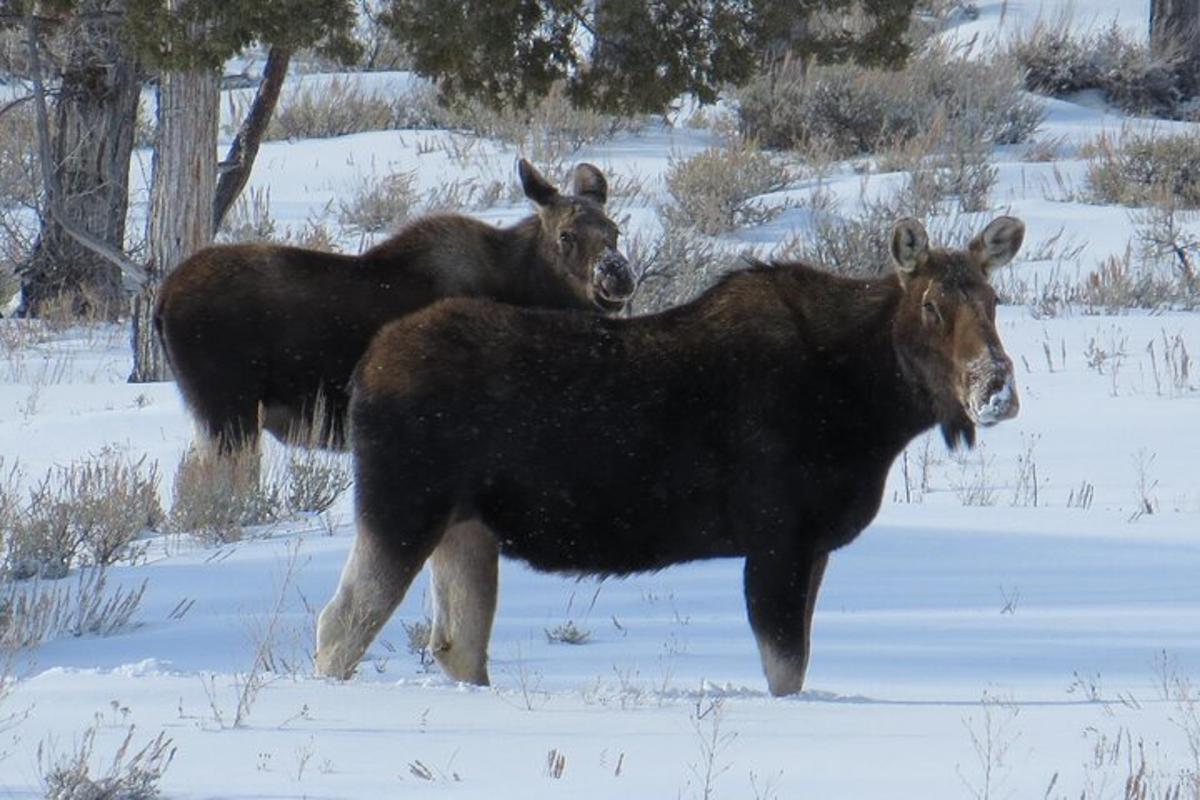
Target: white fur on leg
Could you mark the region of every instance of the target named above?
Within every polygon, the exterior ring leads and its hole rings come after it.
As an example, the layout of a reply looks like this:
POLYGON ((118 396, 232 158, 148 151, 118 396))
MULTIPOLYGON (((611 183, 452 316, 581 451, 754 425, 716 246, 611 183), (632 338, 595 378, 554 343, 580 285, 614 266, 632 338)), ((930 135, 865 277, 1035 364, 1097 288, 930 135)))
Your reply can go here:
POLYGON ((801 658, 787 656, 781 653, 764 637, 756 637, 770 693, 774 696, 780 696, 797 693, 802 691, 808 661, 807 654, 801 658))
POLYGON ((333 598, 321 612, 317 628, 317 651, 315 662, 318 674, 341 679, 349 678, 368 646, 402 598, 420 565, 390 565, 373 544, 373 538, 360 521, 359 529, 333 598))
POLYGON ((487 648, 496 607, 498 576, 498 546, 492 533, 478 520, 469 520, 450 527, 431 556, 430 563, 433 578, 434 616, 431 634, 431 649, 446 674, 455 680, 488 686, 487 648))

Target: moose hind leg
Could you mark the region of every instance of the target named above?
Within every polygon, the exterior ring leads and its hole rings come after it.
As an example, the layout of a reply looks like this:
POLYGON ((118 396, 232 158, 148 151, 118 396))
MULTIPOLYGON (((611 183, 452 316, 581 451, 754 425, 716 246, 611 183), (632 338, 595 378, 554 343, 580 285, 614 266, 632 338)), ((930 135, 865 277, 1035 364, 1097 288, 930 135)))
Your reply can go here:
POLYGON ((498 545, 492 532, 480 522, 473 520, 452 525, 430 556, 434 605, 434 618, 431 633, 431 650, 446 674, 454 680, 488 686, 487 649, 496 608, 498 581, 498 545))
POLYGON ((778 696, 796 693, 802 690, 808 662, 812 620, 817 595, 828 559, 828 553, 804 553, 786 557, 750 554, 745 562, 745 590, 749 620, 756 637, 770 694, 778 696))
POLYGON ((432 541, 425 547, 390 547, 364 521, 360 515, 357 534, 334 596, 322 611, 318 620, 316 666, 318 674, 343 679, 350 677, 368 647, 401 600, 433 547, 432 541))

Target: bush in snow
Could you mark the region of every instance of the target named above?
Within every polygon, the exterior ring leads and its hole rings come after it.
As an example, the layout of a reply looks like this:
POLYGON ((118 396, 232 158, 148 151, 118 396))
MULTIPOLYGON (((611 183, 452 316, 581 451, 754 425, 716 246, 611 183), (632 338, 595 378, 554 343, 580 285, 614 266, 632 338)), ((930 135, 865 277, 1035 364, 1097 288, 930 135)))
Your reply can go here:
POLYGON ((188 532, 209 543, 226 543, 240 540, 244 534, 244 527, 271 522, 278 518, 282 506, 281 489, 271 481, 262 481, 259 456, 256 450, 246 449, 231 455, 220 456, 191 449, 183 456, 176 471, 169 525, 175 531, 188 532))
POLYGON ((223 242, 268 242, 276 239, 276 224, 270 213, 270 188, 250 188, 239 196, 223 219, 217 234, 217 239, 223 242))
POLYGON ((1010 51, 1024 73, 1024 86, 1031 91, 1057 96, 1088 90, 1099 90, 1107 101, 1128 112, 1177 116, 1181 100, 1194 91, 1183 54, 1154 55, 1145 41, 1131 41, 1115 23, 1106 30, 1080 34, 1071 31, 1068 18, 1057 23, 1036 25, 1013 40, 1010 51))
POLYGON ((741 130, 767 147, 791 149, 843 158, 893 147, 929 134, 935 124, 945 124, 946 132, 967 128, 988 145, 1018 143, 1026 140, 1039 126, 1045 113, 1040 102, 1022 95, 1021 77, 1013 62, 1002 58, 983 60, 944 45, 933 45, 911 59, 903 69, 893 71, 848 65, 806 67, 798 62, 786 62, 749 82, 736 96, 741 130))
POLYGON ((130 726, 104 775, 93 775, 91 766, 97 733, 101 725, 99 719, 84 731, 73 752, 63 755, 53 754, 53 744, 39 743, 37 754, 47 800, 151 800, 160 796, 159 783, 176 754, 171 740, 161 733, 135 752, 131 752, 135 727, 130 726))
MULTIPOLYGON (((135 463, 113 452, 105 452, 49 471, 31 490, 27 506, 6 512, 10 519, 8 539, 3 545, 5 576, 15 580, 37 577, 54 579, 64 577, 74 564, 89 564, 103 567, 136 555, 133 542, 146 530, 158 527, 164 518, 158 498, 159 477, 156 464, 146 465, 144 457, 135 463)), ((0 499, 0 506, 12 504, 0 499)))
POLYGON ((28 212, 37 209, 40 198, 40 180, 34 155, 36 151, 32 104, 26 103, 9 109, 0 118, 0 306, 6 304, 19 288, 20 284, 15 272, 17 266, 25 261, 32 249, 37 232, 36 215, 28 212))
POLYGON ((292 448, 288 454, 284 469, 285 506, 292 513, 317 513, 327 510, 352 483, 346 455, 313 448, 292 448))
POLYGON ((338 223, 346 230, 357 235, 365 235, 395 231, 413 214, 419 199, 415 186, 415 173, 394 173, 383 176, 369 175, 361 178, 348 199, 339 201, 338 223))
POLYGON ((753 199, 757 196, 783 188, 790 180, 789 170, 778 158, 762 152, 750 142, 737 140, 728 146, 710 148, 686 159, 672 159, 666 174, 666 187, 674 203, 664 208, 664 215, 671 223, 691 225, 706 235, 716 235, 730 231, 741 225, 761 223, 775 214, 780 207, 767 207, 753 199))
POLYGON ((677 224, 666 218, 662 231, 656 236, 636 235, 626 242, 626 253, 637 277, 637 289, 631 301, 632 311, 636 314, 650 313, 679 305, 696 297, 724 273, 741 265, 735 253, 721 247, 712 239, 698 232, 696 228, 677 224))
MULTIPOLYGON (((265 135, 265 140, 327 138, 367 131, 386 130, 396 127, 393 101, 381 95, 364 91, 357 80, 351 77, 332 77, 327 79, 312 78, 286 90, 282 93, 265 135)), ((233 116, 239 120, 245 115, 240 113, 233 116)))
POLYGON ((499 111, 479 101, 459 100, 451 106, 447 127, 470 131, 480 136, 497 139, 513 145, 540 168, 549 181, 557 185, 565 184, 572 165, 562 163, 583 146, 606 140, 622 131, 637 130, 644 122, 640 116, 619 116, 576 107, 568 99, 563 83, 553 85, 546 96, 521 106, 509 105, 499 111))
POLYGON ((1098 203, 1144 206, 1169 204, 1181 208, 1200 208, 1200 133, 1193 131, 1164 135, 1141 134, 1125 129, 1117 139, 1104 133, 1082 150, 1088 159, 1087 180, 1090 201, 1098 203))

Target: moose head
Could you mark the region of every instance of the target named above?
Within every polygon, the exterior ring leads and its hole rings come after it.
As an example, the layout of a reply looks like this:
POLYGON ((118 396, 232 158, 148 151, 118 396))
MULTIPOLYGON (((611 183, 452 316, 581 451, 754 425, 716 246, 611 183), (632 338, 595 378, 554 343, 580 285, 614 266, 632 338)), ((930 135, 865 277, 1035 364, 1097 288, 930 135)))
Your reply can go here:
POLYGON ((607 182, 599 168, 587 163, 578 164, 573 173, 571 194, 563 195, 526 160, 522 159, 517 167, 525 195, 537 205, 540 224, 540 245, 543 255, 579 284, 596 306, 605 311, 615 311, 623 307, 634 291, 635 283, 629 262, 617 247, 618 227, 606 214, 607 182))
POLYGON ((960 440, 972 446, 976 425, 989 426, 1017 415, 1019 407, 1012 362, 1004 350, 995 326, 997 295, 988 282, 990 271, 1009 263, 1022 245, 1025 228, 1021 220, 1003 215, 993 221, 962 250, 931 249, 925 228, 916 219, 903 219, 892 229, 891 252, 904 294, 895 321, 894 339, 901 365, 931 397, 947 444, 954 448, 960 440))

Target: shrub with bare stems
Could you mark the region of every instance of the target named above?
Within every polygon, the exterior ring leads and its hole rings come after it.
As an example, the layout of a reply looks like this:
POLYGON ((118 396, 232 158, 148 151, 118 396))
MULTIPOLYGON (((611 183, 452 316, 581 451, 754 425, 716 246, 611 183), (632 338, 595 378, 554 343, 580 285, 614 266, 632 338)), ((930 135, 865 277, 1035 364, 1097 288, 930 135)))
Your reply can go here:
POLYGON ((666 186, 673 202, 664 209, 664 215, 673 223, 691 225, 706 235, 718 235, 732 230, 742 225, 762 223, 783 209, 783 204, 768 204, 756 199, 761 195, 784 188, 791 179, 790 171, 781 159, 761 151, 751 142, 739 138, 725 146, 710 148, 686 159, 672 159, 666 174, 666 186))
POLYGON ((130 726, 104 774, 94 774, 91 767, 98 732, 102 726, 102 720, 98 718, 87 727, 77 742, 73 751, 62 755, 56 754, 52 743, 44 741, 38 745, 37 756, 47 800, 152 800, 160 795, 159 784, 174 758, 176 750, 171 739, 161 732, 138 750, 132 750, 135 727, 130 726))
POLYGON ((932 43, 897 71, 863 68, 852 64, 810 67, 787 61, 751 81, 736 94, 740 129, 766 146, 841 157, 870 153, 927 135, 937 118, 931 109, 942 109, 951 130, 968 128, 989 145, 1022 143, 1039 127, 1045 114, 1041 103, 1022 94, 1021 74, 1013 61, 1004 58, 977 59, 967 49, 932 43))

